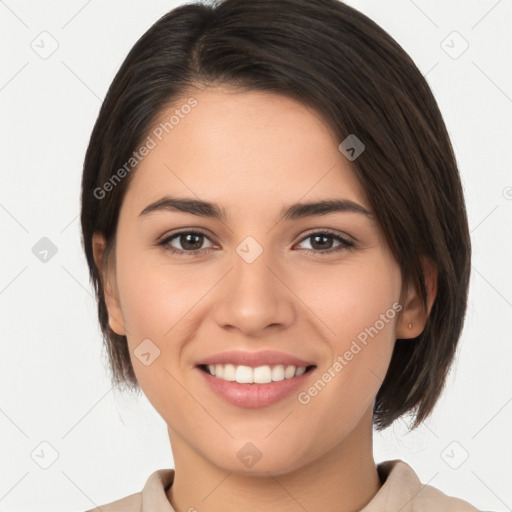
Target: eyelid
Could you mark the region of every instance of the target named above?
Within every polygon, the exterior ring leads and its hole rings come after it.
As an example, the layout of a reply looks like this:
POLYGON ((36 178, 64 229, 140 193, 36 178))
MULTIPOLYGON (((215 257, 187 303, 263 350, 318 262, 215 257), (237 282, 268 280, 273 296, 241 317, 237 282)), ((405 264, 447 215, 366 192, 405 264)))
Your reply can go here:
POLYGON ((320 234, 322 233, 332 235, 343 239, 350 243, 354 244, 358 241, 355 237, 351 236, 344 232, 328 228, 312 228, 311 230, 307 230, 302 236, 302 238, 298 241, 301 242, 314 234, 320 234))
POLYGON ((188 227, 186 228, 179 229, 176 231, 166 232, 161 236, 157 239, 157 243, 161 242, 165 240, 176 236, 180 234, 187 233, 193 233, 202 234, 210 239, 214 236, 209 231, 202 228, 192 227, 188 227))
MULTIPOLYGON (((351 242, 358 242, 357 238, 340 231, 329 228, 324 228, 319 227, 315 228, 312 228, 303 233, 302 238, 298 241, 301 241, 308 236, 311 236, 311 234, 315 234, 323 232, 342 237, 351 242)), ((160 236, 156 241, 159 242, 168 238, 182 233, 186 233, 195 232, 200 233, 210 238, 216 238, 209 230, 202 228, 192 226, 190 227, 183 228, 176 231, 167 232, 160 236)))

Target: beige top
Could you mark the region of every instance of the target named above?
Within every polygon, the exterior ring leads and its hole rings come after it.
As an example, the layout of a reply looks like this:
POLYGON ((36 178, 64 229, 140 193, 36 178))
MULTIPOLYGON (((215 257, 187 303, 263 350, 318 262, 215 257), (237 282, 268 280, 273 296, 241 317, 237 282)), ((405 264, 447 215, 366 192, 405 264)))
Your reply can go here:
MULTIPOLYGON (((431 485, 423 485, 414 471, 408 464, 400 460, 388 460, 377 465, 379 476, 383 484, 377 493, 361 512, 480 512, 475 507, 463 500, 448 496, 431 485)), ((88 512, 176 512, 166 497, 166 491, 172 484, 174 477, 174 469, 160 469, 150 475, 142 491, 102 506, 88 512)))

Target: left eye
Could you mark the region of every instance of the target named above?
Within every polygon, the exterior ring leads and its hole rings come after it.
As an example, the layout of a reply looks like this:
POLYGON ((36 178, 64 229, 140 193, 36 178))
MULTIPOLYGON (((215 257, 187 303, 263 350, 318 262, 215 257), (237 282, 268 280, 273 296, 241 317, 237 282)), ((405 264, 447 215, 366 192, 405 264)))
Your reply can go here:
MULTIPOLYGON (((302 239, 301 242, 306 241, 304 240, 312 239, 314 245, 319 246, 323 250, 308 249, 304 249, 308 252, 312 252, 319 255, 328 254, 346 249, 350 249, 354 247, 354 244, 339 235, 329 232, 317 232, 309 235, 302 239), (326 243, 322 241, 326 239, 333 239, 339 243, 338 247, 325 247, 326 243)), ((332 244, 327 243, 328 246, 332 244)))
MULTIPOLYGON (((206 248, 202 248, 204 240, 210 240, 207 236, 200 232, 187 231, 172 235, 162 240, 159 244, 172 253, 183 254, 187 254, 191 255, 200 253, 214 246, 213 244, 206 248), (183 248, 176 248, 170 243, 177 240, 183 248)), ((347 240, 339 235, 329 232, 324 231, 312 233, 302 239, 300 243, 312 238, 314 246, 318 247, 311 249, 305 248, 304 250, 309 253, 314 253, 320 255, 329 254, 354 247, 354 243, 347 240), (325 247, 333 243, 326 243, 325 239, 337 241, 339 245, 336 247, 325 247)))

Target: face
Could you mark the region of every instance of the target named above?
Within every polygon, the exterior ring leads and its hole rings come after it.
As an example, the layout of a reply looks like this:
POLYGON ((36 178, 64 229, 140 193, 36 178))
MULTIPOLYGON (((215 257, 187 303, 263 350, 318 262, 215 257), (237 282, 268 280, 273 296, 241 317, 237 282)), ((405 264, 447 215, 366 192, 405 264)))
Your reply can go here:
MULTIPOLYGON (((338 453, 366 418, 369 425, 375 397, 387 370, 396 337, 406 337, 398 320, 401 272, 382 237, 367 198, 347 158, 337 149, 340 143, 315 111, 289 98, 275 94, 218 88, 193 91, 197 106, 186 111, 168 134, 150 134, 156 144, 138 165, 124 199, 118 223, 115 265, 106 297, 112 329, 127 336, 132 363, 141 388, 168 425, 173 450, 186 446, 205 461, 231 471, 258 474, 289 472, 330 453, 338 453), (197 214, 170 207, 148 207, 165 196, 214 203, 225 218, 197 214), (282 215, 289 206, 329 200, 351 202, 361 207, 319 214, 296 207, 291 214, 282 215), (250 456, 262 457, 251 466, 250 456), (207 374, 208 362, 216 376, 207 374)), ((162 114, 155 128, 187 102, 187 97, 162 114)))

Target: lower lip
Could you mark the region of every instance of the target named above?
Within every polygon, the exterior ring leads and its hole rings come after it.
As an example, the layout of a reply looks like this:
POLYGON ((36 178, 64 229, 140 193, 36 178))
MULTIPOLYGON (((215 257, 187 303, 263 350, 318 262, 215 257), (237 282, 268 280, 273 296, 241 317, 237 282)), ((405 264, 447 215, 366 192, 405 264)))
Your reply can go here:
POLYGON ((217 378, 197 367, 197 369, 214 392, 232 404, 240 407, 253 408, 257 408, 267 406, 275 403, 285 398, 301 387, 314 371, 314 368, 299 376, 274 382, 263 384, 244 384, 233 381, 228 381, 217 378))

